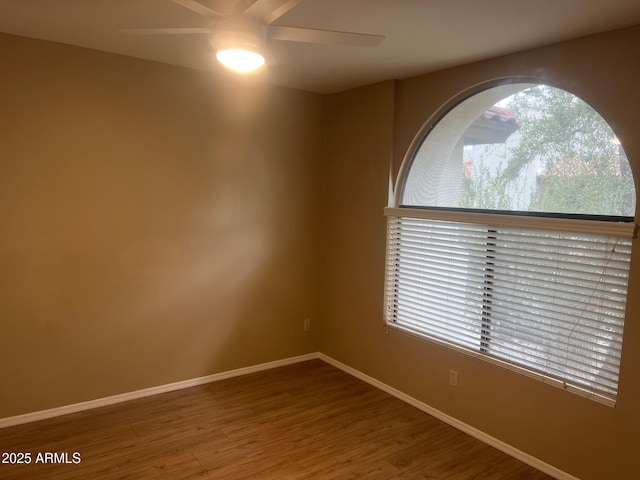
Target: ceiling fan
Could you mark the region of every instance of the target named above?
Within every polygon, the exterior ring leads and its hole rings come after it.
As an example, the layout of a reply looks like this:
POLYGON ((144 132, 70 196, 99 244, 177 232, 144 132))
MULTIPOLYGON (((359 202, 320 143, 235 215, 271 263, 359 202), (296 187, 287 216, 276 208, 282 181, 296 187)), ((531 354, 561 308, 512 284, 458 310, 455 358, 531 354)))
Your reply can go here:
POLYGON ((125 33, 140 35, 162 35, 209 34, 218 60, 227 67, 240 73, 249 73, 260 69, 265 64, 265 43, 267 39, 297 42, 374 47, 384 40, 384 36, 358 33, 275 25, 271 24, 298 5, 303 0, 240 0, 235 2, 233 12, 227 16, 196 0, 170 0, 173 2, 211 20, 212 24, 211 28, 192 27, 124 29, 125 33))

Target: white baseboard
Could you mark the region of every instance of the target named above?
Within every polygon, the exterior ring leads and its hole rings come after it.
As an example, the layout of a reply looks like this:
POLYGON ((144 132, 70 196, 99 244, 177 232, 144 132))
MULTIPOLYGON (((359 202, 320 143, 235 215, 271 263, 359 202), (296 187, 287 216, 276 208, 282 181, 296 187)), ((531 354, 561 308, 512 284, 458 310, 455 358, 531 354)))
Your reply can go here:
POLYGON ((209 383, 275 368, 301 362, 319 358, 317 353, 303 355, 237 369, 173 383, 120 394, 45 410, 0 419, 0 429, 8 427, 46 419, 120 403, 141 398, 209 383))
POLYGON ((579 480, 579 479, 522 451, 475 428, 428 405, 374 378, 369 376, 322 353, 318 353, 317 357, 329 364, 405 402, 463 432, 511 456, 559 480, 579 480))
POLYGON ((284 359, 196 378, 88 401, 11 417, 0 418, 0 429, 13 426, 79 412, 114 404, 209 383, 315 359, 319 359, 407 403, 465 433, 527 464, 559 480, 579 480, 579 479, 505 443, 394 388, 322 353, 317 352, 284 359))

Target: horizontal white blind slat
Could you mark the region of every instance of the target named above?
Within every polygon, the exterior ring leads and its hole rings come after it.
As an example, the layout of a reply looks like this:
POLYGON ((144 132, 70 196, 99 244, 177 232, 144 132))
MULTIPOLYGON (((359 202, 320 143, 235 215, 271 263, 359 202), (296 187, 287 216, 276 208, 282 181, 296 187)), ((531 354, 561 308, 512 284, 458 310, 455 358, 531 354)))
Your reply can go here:
POLYGON ((512 227, 535 228, 541 230, 555 230, 565 232, 608 234, 628 238, 634 238, 637 227, 633 222, 614 222, 559 218, 539 217, 527 215, 522 216, 472 212, 462 212, 446 210, 439 210, 391 207, 387 207, 383 210, 386 216, 423 219, 429 219, 450 222, 473 223, 512 227))
POLYGON ((464 223, 425 218, 388 216, 385 298, 387 322, 422 335, 483 353, 488 356, 558 380, 568 386, 613 400, 616 396, 626 301, 631 242, 628 235, 594 233, 598 228, 565 231, 475 223, 464 223))

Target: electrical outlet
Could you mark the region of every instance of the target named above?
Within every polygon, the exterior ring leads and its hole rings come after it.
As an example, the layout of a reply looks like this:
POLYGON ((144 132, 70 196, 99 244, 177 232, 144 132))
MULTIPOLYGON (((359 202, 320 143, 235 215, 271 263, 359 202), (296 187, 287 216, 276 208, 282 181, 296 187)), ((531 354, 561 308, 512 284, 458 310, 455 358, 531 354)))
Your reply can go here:
POLYGON ((303 330, 305 331, 309 331, 311 327, 311 319, 308 318, 304 320, 303 326, 303 330))
POLYGON ((455 370, 450 369, 449 374, 449 385, 455 387, 457 387, 458 379, 458 372, 455 370))

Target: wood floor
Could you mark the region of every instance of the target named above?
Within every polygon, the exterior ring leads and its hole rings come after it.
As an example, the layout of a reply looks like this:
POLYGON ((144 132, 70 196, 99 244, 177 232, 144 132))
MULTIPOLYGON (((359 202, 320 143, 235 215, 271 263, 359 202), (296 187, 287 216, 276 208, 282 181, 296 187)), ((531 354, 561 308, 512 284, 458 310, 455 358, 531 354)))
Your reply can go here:
POLYGON ((265 479, 346 479, 389 480, 423 479, 542 480, 550 477, 472 438, 420 411, 320 361, 312 361, 71 415, 0 430, 0 452, 31 452, 33 463, 18 465, 0 464, 0 478, 4 480, 21 479, 61 480, 66 479, 265 479), (80 464, 35 464, 37 453, 69 453, 68 462, 73 462, 73 451, 80 454, 80 464))

